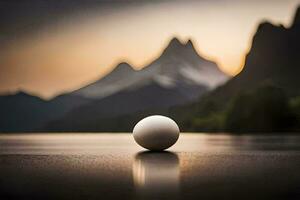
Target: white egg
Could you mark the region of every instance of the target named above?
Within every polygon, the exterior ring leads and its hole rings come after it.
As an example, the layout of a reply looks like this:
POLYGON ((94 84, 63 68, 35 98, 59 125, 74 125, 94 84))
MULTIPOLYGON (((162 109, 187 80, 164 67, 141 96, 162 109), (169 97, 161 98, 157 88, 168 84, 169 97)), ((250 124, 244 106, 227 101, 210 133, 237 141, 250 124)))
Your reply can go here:
POLYGON ((179 133, 180 131, 178 126, 175 121, 167 117, 158 115, 154 115, 145 118, 138 122, 135 126, 133 130, 133 136, 135 141, 141 146, 149 150, 160 151, 168 148, 175 144, 179 137, 179 133))

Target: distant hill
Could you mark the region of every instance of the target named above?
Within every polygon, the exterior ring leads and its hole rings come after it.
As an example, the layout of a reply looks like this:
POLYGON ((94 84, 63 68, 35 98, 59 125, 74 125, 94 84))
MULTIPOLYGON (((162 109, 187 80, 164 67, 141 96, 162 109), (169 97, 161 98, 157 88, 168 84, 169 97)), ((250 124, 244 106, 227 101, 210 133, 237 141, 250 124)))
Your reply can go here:
POLYGON ((62 95, 55 98, 50 101, 46 101, 37 97, 27 94, 23 92, 20 92, 14 95, 0 96, 0 106, 1 110, 0 115, 0 132, 26 132, 35 130, 39 130, 42 126, 50 121, 62 116, 72 109, 73 107, 85 104, 90 100, 83 97, 68 95, 62 95))
MULTIPOLYGON (((152 114, 162 114, 167 115, 175 119, 179 124, 183 131, 237 131, 230 125, 228 129, 225 124, 235 118, 248 117, 242 122, 247 121, 248 125, 242 125, 238 127, 238 131, 282 131, 297 130, 292 127, 288 127, 288 123, 284 124, 282 120, 296 120, 291 117, 288 109, 289 99, 292 100, 300 95, 300 8, 297 9, 292 26, 288 28, 281 26, 277 26, 267 22, 264 22, 259 25, 256 33, 254 36, 251 49, 247 55, 245 65, 242 72, 214 90, 207 93, 197 101, 183 106, 174 106, 168 109, 145 110, 145 111, 110 119, 112 121, 116 121, 120 126, 116 127, 104 120, 105 123, 99 122, 104 131, 110 130, 123 131, 131 131, 132 127, 137 121, 146 116, 152 114), (263 126, 256 123, 257 119, 260 119, 262 124, 265 121, 267 125, 263 126), (278 119, 280 118, 284 127, 278 126, 278 119), (284 115, 284 119, 279 116, 275 116, 274 111, 278 110, 277 115, 284 115), (245 106, 239 107, 235 104, 241 104, 242 102, 245 106), (244 98, 240 96, 247 96, 251 103, 244 98), (285 108, 286 111, 278 109, 277 107, 285 108), (268 104, 274 106, 273 110, 268 104), (254 101, 257 94, 256 98, 261 100, 254 101), (278 97, 279 93, 284 96, 278 97), (242 112, 244 109, 248 114, 242 112), (236 116, 232 113, 227 112, 235 112, 236 116), (229 116, 231 119, 224 119, 229 116), (250 115, 253 111, 257 112, 250 115)), ((299 128, 300 119, 298 119, 297 126, 299 128)), ((298 112, 295 116, 299 116, 298 112)))
MULTIPOLYGON (((34 96, 29 95, 23 92, 12 95, 0 96, 0 107, 1 111, 0 116, 0 132, 19 132, 42 131, 62 131, 66 130, 75 131, 80 131, 90 130, 90 124, 104 118, 116 117, 121 115, 154 108, 164 109, 175 105, 179 105, 189 103, 200 97, 204 92, 208 91, 225 82, 229 77, 220 71, 215 63, 206 60, 199 56, 196 52, 191 41, 182 44, 178 39, 174 38, 170 42, 159 58, 141 70, 134 70, 128 63, 120 63, 114 70, 104 77, 88 85, 67 94, 61 95, 51 100, 47 101, 34 96)), ((99 130, 95 125, 94 131, 99 130)))

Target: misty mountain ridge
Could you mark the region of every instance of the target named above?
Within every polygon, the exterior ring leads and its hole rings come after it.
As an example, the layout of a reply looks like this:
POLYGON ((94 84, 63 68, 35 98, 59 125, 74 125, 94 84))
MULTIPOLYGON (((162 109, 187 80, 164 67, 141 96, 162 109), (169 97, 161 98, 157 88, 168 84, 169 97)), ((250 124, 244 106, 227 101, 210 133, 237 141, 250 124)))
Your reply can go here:
POLYGON ((47 123, 50 121, 61 117, 74 107, 82 105, 90 101, 89 99, 82 97, 75 96, 71 95, 62 95, 55 98, 50 101, 46 101, 40 98, 26 93, 21 91, 13 95, 0 96, 0 106, 1 110, 0 119, 0 131, 9 132, 27 132, 32 131, 47 123))
POLYGON ((205 92, 214 87, 218 84, 226 81, 228 77, 218 69, 217 65, 200 57, 195 51, 191 41, 183 44, 175 37, 169 44, 158 59, 139 71, 134 70, 128 63, 120 63, 110 74, 96 82, 72 93, 78 95, 87 96, 95 98, 93 102, 73 109, 60 120, 56 120, 50 123, 45 129, 52 131, 61 130, 73 130, 74 126, 77 131, 82 131, 88 127, 93 127, 97 126, 99 118, 103 119, 151 109, 164 109, 176 105, 182 105, 199 98, 205 92), (216 78, 208 79, 211 75, 216 78), (80 127, 86 127, 83 129, 76 129, 80 127), (205 80, 209 81, 204 84, 205 80), (111 95, 104 96, 109 93, 111 95), (199 75, 198 79, 195 77, 199 75), (108 93, 104 94, 103 91, 108 93))
POLYGON ((72 92, 60 95, 48 101, 39 98, 22 92, 12 95, 8 95, 0 96, 0 108, 4 107, 1 117, 0 127, 0 131, 48 131, 43 127, 51 121, 55 121, 61 118, 69 112, 73 119, 84 113, 88 113, 90 117, 87 117, 86 120, 99 116, 108 117, 113 117, 147 109, 160 108, 167 108, 171 106, 188 103, 198 98, 205 92, 226 81, 229 77, 219 70, 216 64, 200 57, 196 52, 191 41, 184 44, 174 37, 162 53, 160 57, 141 70, 135 70, 127 63, 121 63, 117 66, 108 74, 99 80, 72 92))
POLYGON ((155 60, 151 63, 140 70, 135 70, 127 63, 123 62, 118 65, 108 74, 99 80, 91 84, 72 92, 73 94, 97 99, 105 97, 126 89, 134 89, 150 83, 151 82, 155 82, 162 87, 167 88, 174 88, 183 85, 198 85, 202 87, 205 86, 209 90, 225 82, 229 77, 219 70, 216 64, 199 57, 190 39, 186 44, 180 42, 177 38, 173 38, 162 53, 160 57, 155 60))

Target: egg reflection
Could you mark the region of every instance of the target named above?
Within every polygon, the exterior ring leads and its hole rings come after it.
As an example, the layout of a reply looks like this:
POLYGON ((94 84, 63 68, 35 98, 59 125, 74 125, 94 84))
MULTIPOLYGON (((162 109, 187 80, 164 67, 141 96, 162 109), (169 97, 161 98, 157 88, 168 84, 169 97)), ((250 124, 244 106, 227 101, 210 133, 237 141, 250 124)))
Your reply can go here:
POLYGON ((138 153, 135 157, 133 165, 133 179, 134 183, 138 196, 142 196, 144 198, 158 198, 165 197, 169 198, 174 197, 178 194, 179 186, 179 179, 180 175, 179 166, 179 160, 177 155, 173 153, 169 152, 141 152, 143 153, 138 153))

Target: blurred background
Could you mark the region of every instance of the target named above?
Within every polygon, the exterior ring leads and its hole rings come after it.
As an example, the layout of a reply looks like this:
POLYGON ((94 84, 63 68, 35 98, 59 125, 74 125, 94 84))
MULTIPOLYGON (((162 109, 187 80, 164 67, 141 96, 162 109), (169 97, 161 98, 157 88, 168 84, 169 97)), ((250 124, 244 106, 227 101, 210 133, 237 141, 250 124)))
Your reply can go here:
POLYGON ((202 132, 234 132, 238 133, 285 132, 300 132, 300 0, 251 1, 235 0, 190 0, 186 1, 176 0, 151 1, 141 0, 50 0, 28 0, 24 1, 12 0, 0 0, 0 132, 130 132, 135 124, 145 116, 156 114, 166 115, 178 122, 181 131, 202 132))

